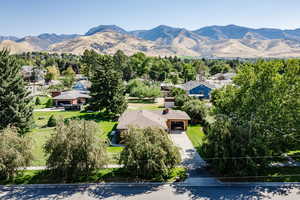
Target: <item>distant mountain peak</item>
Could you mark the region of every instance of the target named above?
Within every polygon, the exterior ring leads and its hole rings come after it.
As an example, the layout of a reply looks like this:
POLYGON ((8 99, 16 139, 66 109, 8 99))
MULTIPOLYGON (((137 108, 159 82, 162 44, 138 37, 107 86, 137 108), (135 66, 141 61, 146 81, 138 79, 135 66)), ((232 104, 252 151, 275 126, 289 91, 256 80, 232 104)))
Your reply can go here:
POLYGON ((18 38, 14 36, 0 36, 0 42, 6 40, 16 41, 20 38, 18 38))
POLYGON ((91 28, 92 29, 89 29, 87 33, 84 34, 87 36, 88 36, 92 35, 96 33, 108 31, 112 31, 124 34, 127 34, 127 31, 118 26, 114 25, 99 25, 99 26, 91 28))

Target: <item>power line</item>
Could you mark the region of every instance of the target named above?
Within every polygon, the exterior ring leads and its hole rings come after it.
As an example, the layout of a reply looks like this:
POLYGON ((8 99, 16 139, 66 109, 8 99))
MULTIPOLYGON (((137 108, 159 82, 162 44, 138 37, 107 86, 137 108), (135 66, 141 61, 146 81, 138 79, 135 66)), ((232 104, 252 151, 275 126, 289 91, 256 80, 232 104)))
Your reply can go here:
POLYGON ((243 159, 258 158, 258 159, 261 158, 300 158, 300 156, 246 156, 242 157, 217 157, 205 158, 202 159, 206 160, 210 160, 225 159, 233 159, 231 160, 238 159, 243 159))

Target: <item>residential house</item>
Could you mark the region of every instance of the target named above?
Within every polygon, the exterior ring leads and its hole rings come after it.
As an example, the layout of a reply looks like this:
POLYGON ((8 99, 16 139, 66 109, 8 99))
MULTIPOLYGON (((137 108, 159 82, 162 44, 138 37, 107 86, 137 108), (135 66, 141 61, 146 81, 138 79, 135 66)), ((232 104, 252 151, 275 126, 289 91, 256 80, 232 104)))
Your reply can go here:
POLYGON ((218 89, 224 87, 224 86, 232 84, 232 78, 237 74, 233 73, 220 73, 208 78, 210 79, 190 81, 185 83, 181 85, 177 85, 176 87, 180 88, 186 91, 189 96, 194 96, 198 98, 206 99, 210 99, 210 94, 213 89, 218 89))
POLYGON ((83 104, 85 104, 89 98, 91 98, 88 94, 88 92, 82 92, 74 90, 70 91, 62 92, 56 92, 53 98, 54 102, 55 102, 55 106, 60 106, 65 108, 65 110, 81 110, 83 104))
POLYGON ((22 76, 25 81, 30 82, 40 83, 44 84, 45 81, 44 78, 46 72, 44 70, 37 68, 39 67, 33 66, 22 66, 21 68, 21 72, 22 76))
POLYGON ((164 97, 164 107, 167 108, 171 108, 175 106, 175 97, 164 97))
POLYGON ((150 127, 155 127, 160 128, 169 132, 176 130, 180 130, 185 131, 187 128, 190 118, 185 112, 178 110, 164 109, 166 110, 128 110, 123 113, 120 117, 118 123, 117 130, 120 132, 128 130, 131 127, 145 128, 150 127))
POLYGON ((73 87, 73 90, 86 91, 88 91, 89 90, 91 86, 91 82, 87 80, 80 80, 76 82, 73 87))
POLYGON ((208 83, 209 82, 204 81, 200 81, 196 80, 197 81, 190 81, 185 83, 181 85, 176 86, 186 91, 189 96, 194 96, 198 98, 202 98, 206 99, 210 98, 210 94, 211 90, 215 88, 215 86, 208 83))

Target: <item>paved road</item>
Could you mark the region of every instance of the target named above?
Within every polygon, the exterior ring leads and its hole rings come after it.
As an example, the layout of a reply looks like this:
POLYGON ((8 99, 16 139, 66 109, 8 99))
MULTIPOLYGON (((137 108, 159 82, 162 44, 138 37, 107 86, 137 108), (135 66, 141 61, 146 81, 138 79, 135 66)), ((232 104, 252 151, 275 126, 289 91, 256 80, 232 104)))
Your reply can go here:
POLYGON ((141 199, 146 200, 177 200, 190 199, 194 200, 199 199, 217 199, 215 200, 237 199, 241 200, 266 199, 284 200, 287 199, 296 200, 300 199, 300 185, 296 186, 250 186, 244 185, 227 187, 229 186, 217 186, 201 187, 170 185, 146 185, 142 186, 116 185, 105 184, 107 185, 86 185, 64 186, 57 186, 19 187, 2 188, 0 185, 0 200, 9 200, 11 199, 22 200, 53 199, 104 199, 109 200, 115 199, 120 200, 124 199, 135 200, 141 199))

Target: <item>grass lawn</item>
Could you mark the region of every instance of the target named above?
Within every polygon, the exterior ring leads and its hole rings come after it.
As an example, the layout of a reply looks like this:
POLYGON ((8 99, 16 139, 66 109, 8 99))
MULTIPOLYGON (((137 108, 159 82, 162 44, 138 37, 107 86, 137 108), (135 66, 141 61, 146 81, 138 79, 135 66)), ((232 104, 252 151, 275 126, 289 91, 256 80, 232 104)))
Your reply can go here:
MULTIPOLYGON (((46 127, 47 122, 50 116, 53 115, 57 118, 72 119, 78 118, 82 119, 93 120, 97 122, 101 131, 98 132, 98 137, 103 139, 107 139, 107 135, 115 128, 116 122, 107 120, 102 118, 101 114, 97 113, 82 113, 78 111, 57 111, 55 112, 34 112, 34 116, 35 126, 36 126, 32 131, 28 133, 28 136, 32 138, 33 148, 33 153, 34 159, 31 165, 34 166, 44 166, 46 163, 46 158, 43 151, 43 147, 46 141, 54 130, 54 128, 50 128, 46 127)), ((119 154, 122 150, 122 147, 108 147, 108 152, 114 155, 111 157, 116 157, 115 154, 119 154)), ((112 163, 114 164, 117 162, 112 159, 112 163)))
POLYGON ((205 134, 204 133, 202 130, 202 127, 199 125, 190 125, 187 130, 187 134, 194 147, 195 147, 197 151, 202 157, 204 156, 202 151, 201 149, 203 142, 205 134))
POLYGON ((35 105, 36 97, 33 98, 34 108, 35 109, 41 109, 46 107, 46 103, 50 98, 46 96, 39 96, 39 97, 41 104, 42 105, 35 105))
MULTIPOLYGON (((186 169, 181 167, 176 167, 170 172, 168 176, 161 179, 156 178, 148 180, 137 179, 126 171, 125 169, 119 168, 101 169, 96 171, 88 176, 83 176, 79 177, 75 180, 69 181, 67 182, 75 183, 90 183, 109 182, 122 181, 122 182, 145 181, 161 181, 172 182, 186 179, 186 169)), ((13 184, 40 184, 61 183, 68 183, 65 181, 54 177, 50 175, 48 171, 44 170, 25 170, 20 173, 12 180, 0 180, 0 184, 6 185, 13 184)))
POLYGON ((259 175, 255 176, 247 176, 236 178, 218 178, 222 181, 229 182, 233 181, 244 182, 300 182, 300 167, 273 167, 265 170, 261 172, 259 172, 259 175))
POLYGON ((294 150, 296 151, 291 151, 287 154, 292 157, 295 161, 300 162, 300 150, 294 150))
POLYGON ((128 109, 131 110, 160 110, 164 108, 163 102, 161 98, 157 98, 156 100, 157 102, 152 101, 154 100, 146 99, 141 99, 131 98, 129 99, 128 100, 128 109))

